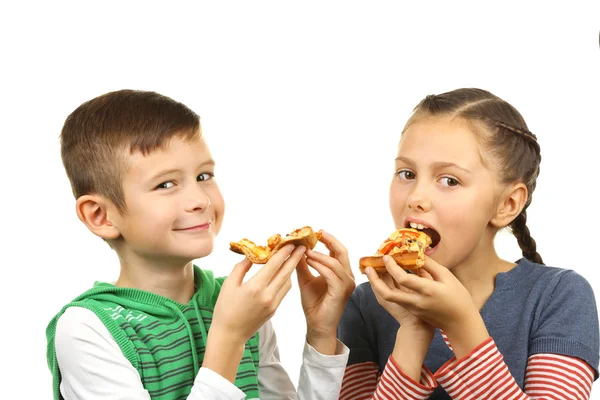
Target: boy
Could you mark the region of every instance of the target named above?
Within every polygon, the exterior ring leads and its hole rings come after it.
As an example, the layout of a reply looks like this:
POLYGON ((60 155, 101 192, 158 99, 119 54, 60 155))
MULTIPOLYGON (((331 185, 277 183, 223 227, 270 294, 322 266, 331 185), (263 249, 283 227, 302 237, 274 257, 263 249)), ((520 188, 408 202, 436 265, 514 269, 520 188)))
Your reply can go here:
POLYGON ((304 399, 337 399, 349 351, 336 337, 336 329, 346 302, 355 287, 346 249, 332 236, 323 231, 322 241, 330 250, 330 256, 291 245, 281 249, 247 283, 242 280, 252 264, 246 259, 236 265, 228 278, 214 278, 211 272, 194 267, 191 260, 209 255, 222 222, 224 203, 214 177, 214 161, 202 136, 198 115, 184 105, 154 92, 123 90, 106 94, 82 104, 66 119, 61 135, 62 159, 76 198, 77 215, 90 231, 108 242, 120 259, 120 276, 114 284, 99 283, 66 306, 49 324, 47 358, 53 377, 54 399, 237 399, 254 398, 269 399, 296 399, 296 391, 280 363, 275 335, 269 320, 290 288, 292 271, 296 268, 307 325, 307 336, 297 396, 304 399), (321 276, 312 276, 307 265, 317 270, 321 276))

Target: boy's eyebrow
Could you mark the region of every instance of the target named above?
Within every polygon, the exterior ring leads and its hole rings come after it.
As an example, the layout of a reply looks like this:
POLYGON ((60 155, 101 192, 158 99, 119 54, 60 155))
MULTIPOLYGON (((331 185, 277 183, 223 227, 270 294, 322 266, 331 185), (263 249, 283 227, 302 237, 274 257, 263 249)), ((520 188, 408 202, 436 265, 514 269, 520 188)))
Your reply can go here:
MULTIPOLYGON (((439 161, 441 162, 435 162, 432 164, 432 168, 435 169, 442 169, 451 167, 456 168, 462 171, 471 174, 473 173, 469 170, 454 163, 448 162, 443 162, 439 161)), ((414 161, 410 159, 403 157, 398 157, 397 156, 396 161, 400 161, 405 163, 414 167, 415 165, 414 161)))
MULTIPOLYGON (((177 168, 174 168, 170 169, 161 171, 154 175, 152 177, 150 180, 155 180, 167 175, 174 173, 178 173, 182 171, 181 170, 177 168)), ((198 166, 198 168, 200 168, 208 166, 215 166, 215 161, 211 159, 206 161, 205 161, 198 166)))

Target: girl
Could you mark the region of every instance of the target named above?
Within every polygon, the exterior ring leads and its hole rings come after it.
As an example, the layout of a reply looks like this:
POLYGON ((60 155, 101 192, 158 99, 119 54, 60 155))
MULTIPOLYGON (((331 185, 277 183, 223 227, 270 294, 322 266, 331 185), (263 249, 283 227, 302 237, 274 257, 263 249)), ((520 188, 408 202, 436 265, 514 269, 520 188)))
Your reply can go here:
POLYGON ((388 274, 379 275, 371 269, 366 270, 369 282, 358 286, 347 305, 338 329, 339 338, 351 349, 340 399, 589 399, 592 383, 598 376, 599 346, 598 316, 593 292, 588 282, 574 271, 544 266, 526 224, 526 209, 530 205, 540 166, 540 146, 517 110, 508 103, 486 91, 477 89, 459 89, 448 93, 427 97, 418 104, 403 130, 396 160, 396 172, 390 187, 390 206, 396 228, 415 227, 428 233, 433 241, 424 266, 417 274, 408 274, 387 256, 385 261, 388 274), (524 257, 515 264, 502 259, 494 251, 494 237, 499 230, 508 226, 518 241, 524 257))

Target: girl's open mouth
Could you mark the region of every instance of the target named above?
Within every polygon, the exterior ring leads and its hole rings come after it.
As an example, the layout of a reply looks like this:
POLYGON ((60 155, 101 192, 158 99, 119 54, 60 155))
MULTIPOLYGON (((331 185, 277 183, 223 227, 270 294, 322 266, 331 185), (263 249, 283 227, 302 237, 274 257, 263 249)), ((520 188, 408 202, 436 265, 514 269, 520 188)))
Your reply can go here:
POLYGON ((409 222, 406 227, 415 229, 423 232, 431 238, 432 242, 430 246, 430 250, 434 249, 441 241, 441 237, 439 233, 434 229, 426 225, 413 222, 409 222))

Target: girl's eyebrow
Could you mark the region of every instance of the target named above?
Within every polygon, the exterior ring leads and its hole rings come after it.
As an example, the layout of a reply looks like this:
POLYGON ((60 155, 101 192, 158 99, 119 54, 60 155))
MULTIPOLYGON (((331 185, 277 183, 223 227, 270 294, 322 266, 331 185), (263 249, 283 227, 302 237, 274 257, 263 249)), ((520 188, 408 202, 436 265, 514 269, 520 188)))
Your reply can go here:
POLYGON ((452 167, 452 168, 456 168, 466 173, 471 174, 473 173, 469 170, 458 165, 454 163, 448 162, 436 162, 431 165, 435 169, 442 169, 452 167))
MULTIPOLYGON (((445 162, 439 161, 441 162, 435 162, 431 165, 432 169, 442 169, 452 167, 452 168, 456 168, 466 173, 471 174, 473 173, 469 170, 454 163, 450 162, 445 162)), ((396 158, 396 160, 407 164, 411 166, 411 167, 415 167, 416 166, 415 162, 410 159, 405 157, 400 156, 396 158)))
POLYGON ((394 160, 399 161, 400 161, 413 167, 417 166, 416 165, 412 160, 405 157, 399 156, 394 160))

